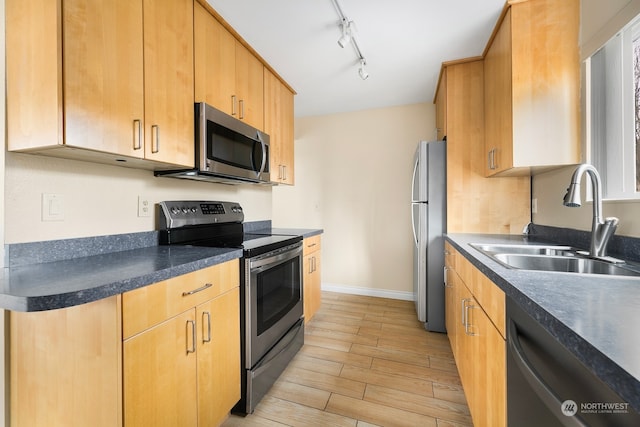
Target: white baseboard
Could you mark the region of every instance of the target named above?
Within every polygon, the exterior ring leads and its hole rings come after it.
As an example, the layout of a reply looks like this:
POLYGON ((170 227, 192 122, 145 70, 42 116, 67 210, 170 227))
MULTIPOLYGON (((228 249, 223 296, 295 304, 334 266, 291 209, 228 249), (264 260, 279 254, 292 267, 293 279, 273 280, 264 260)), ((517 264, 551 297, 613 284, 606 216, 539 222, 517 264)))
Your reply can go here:
POLYGON ((321 285, 321 289, 325 291, 357 295, 371 296, 378 297, 401 300, 413 301, 413 293, 404 291, 396 291, 379 289, 356 287, 337 284, 323 282, 321 285))

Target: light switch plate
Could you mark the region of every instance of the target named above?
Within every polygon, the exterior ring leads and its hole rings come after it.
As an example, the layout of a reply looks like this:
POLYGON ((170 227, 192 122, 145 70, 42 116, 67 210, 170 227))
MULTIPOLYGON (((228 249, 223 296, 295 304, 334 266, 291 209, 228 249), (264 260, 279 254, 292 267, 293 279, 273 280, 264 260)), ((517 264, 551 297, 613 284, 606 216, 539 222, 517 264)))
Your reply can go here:
POLYGON ((64 221, 64 199, 63 195, 59 194, 47 193, 42 193, 42 204, 41 208, 42 216, 42 221, 64 221))

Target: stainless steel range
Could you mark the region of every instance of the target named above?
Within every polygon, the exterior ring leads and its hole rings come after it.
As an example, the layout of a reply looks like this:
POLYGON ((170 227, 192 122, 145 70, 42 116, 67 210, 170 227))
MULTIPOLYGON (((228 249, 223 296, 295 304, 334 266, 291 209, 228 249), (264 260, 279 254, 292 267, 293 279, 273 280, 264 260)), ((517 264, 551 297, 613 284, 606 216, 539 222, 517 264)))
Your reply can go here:
POLYGON ((238 203, 210 201, 167 201, 159 203, 158 224, 161 245, 189 245, 213 247, 235 247, 244 249, 240 265, 240 313, 242 369, 242 397, 233 411, 244 414, 252 413, 259 402, 304 343, 304 332, 302 290, 302 237, 253 233, 244 233, 244 216, 242 208, 238 203))

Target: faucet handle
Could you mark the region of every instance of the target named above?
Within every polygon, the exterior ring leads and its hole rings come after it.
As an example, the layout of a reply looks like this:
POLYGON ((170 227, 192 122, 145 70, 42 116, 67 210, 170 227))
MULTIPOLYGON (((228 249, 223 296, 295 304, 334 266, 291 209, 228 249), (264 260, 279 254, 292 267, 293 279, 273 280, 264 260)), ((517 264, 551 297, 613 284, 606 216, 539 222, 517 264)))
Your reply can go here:
POLYGON ((616 217, 606 217, 603 223, 609 227, 611 227, 616 228, 619 223, 619 219, 616 217))

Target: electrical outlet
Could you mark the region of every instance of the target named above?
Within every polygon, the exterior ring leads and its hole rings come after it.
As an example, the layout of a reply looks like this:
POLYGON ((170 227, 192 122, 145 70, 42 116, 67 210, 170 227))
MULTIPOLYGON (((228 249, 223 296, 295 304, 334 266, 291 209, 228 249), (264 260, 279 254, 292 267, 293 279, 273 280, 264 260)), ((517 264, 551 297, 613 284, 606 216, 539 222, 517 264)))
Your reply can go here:
POLYGON ((151 212, 152 208, 151 203, 150 203, 148 198, 142 196, 138 196, 138 217, 147 217, 151 216, 151 212))
POLYGON ((537 202, 537 198, 533 198, 531 202, 531 211, 533 214, 537 213, 538 209, 537 202))

